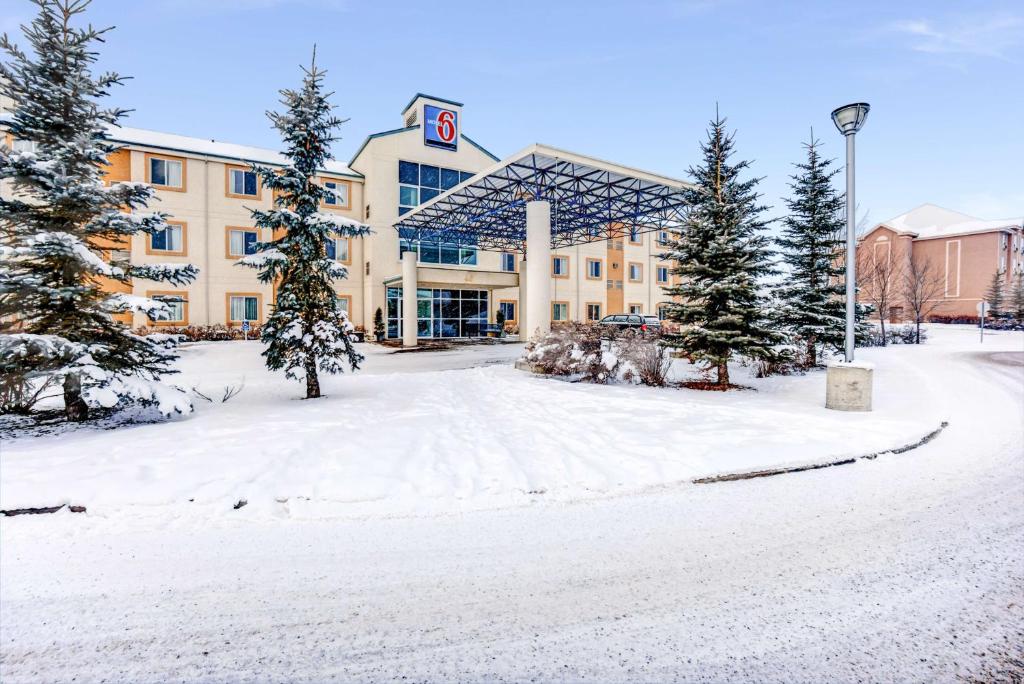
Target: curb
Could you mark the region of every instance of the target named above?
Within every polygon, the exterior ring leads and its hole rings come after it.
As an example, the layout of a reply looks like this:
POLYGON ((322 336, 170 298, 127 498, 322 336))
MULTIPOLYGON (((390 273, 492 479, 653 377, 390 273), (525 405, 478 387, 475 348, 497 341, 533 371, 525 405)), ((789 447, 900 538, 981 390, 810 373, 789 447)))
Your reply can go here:
POLYGON ((854 457, 846 457, 836 460, 786 467, 753 471, 744 471, 694 479, 691 483, 702 484, 750 479, 800 472, 850 464, 862 459, 873 460, 883 454, 900 454, 910 451, 926 444, 936 438, 948 425, 948 421, 943 421, 938 428, 930 432, 917 441, 894 448, 854 457))

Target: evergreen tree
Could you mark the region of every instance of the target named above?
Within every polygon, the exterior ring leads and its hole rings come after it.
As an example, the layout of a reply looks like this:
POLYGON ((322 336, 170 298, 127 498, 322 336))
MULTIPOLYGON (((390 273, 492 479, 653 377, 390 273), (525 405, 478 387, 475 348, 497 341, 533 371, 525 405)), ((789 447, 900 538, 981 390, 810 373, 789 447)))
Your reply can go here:
POLYGON ((1015 320, 1019 323, 1024 322, 1024 272, 1018 274, 1014 281, 1014 283, 1010 298, 1012 312, 1015 320))
POLYGON ((329 191, 316 181, 317 172, 331 156, 329 144, 336 139, 332 133, 344 122, 331 114, 330 95, 322 90, 324 72, 315 66, 315 49, 313 63, 305 73, 301 90, 281 90, 282 102, 287 112, 267 114, 283 138, 290 165, 283 170, 254 166, 265 188, 273 190, 275 207, 270 211, 252 210, 255 225, 282 237, 256 245, 256 253, 240 260, 240 264, 260 269, 259 278, 264 283, 277 282, 277 295, 274 309, 261 331, 262 341, 268 346, 263 353, 270 370, 286 370, 286 377, 306 380, 306 398, 320 397, 318 369, 331 374, 343 372, 343 360, 355 371, 363 358, 354 348, 346 330, 347 318, 337 305, 333 282, 348 276, 345 267, 327 256, 327 241, 334 238, 360 236, 369 232, 368 227, 348 218, 319 212, 319 207, 329 191))
POLYGON ((766 225, 756 189, 759 178, 741 179, 740 175, 750 167, 748 161, 732 162, 734 135, 725 133, 725 120, 717 116, 710 124, 707 141, 701 145, 702 163, 688 171, 696 186, 686 191, 689 208, 681 226, 671 234, 668 252, 661 256, 674 262, 671 272, 681 277, 680 284, 663 289, 674 300, 667 308, 667 319, 680 325, 679 332, 665 335, 665 345, 685 351, 693 360, 716 370, 718 385, 729 385, 728 361, 733 357, 768 358, 774 356, 773 345, 782 338, 766 324, 766 306, 759 291, 759 280, 772 274, 769 240, 764 231, 766 225))
POLYGON ((1004 277, 1002 273, 997 270, 993 275, 989 288, 986 294, 986 300, 988 304, 988 314, 995 318, 999 318, 1003 312, 1003 306, 1005 302, 1005 294, 1004 277))
MULTIPOLYGON (((0 42, 9 59, 0 65, 0 92, 13 100, 13 115, 8 124, 10 135, 21 143, 16 151, 0 145, 0 180, 11 181, 15 194, 0 197, 0 259, 0 364, 29 384, 62 385, 67 419, 86 420, 91 405, 112 406, 129 399, 158 405, 165 414, 192 410, 187 394, 159 383, 158 377, 170 372, 174 354, 157 340, 137 336, 111 315, 131 311, 160 312, 167 306, 152 300, 104 291, 103 278, 128 284, 134 278, 185 285, 198 273, 192 265, 138 265, 106 263, 97 250, 122 247, 137 233, 156 233, 167 228, 164 213, 143 212, 154 191, 142 183, 103 183, 102 167, 115 147, 105 133, 125 115, 125 110, 100 108, 99 101, 124 79, 113 72, 94 77, 90 70, 97 58, 94 46, 108 29, 79 28, 71 24, 88 6, 88 0, 35 0, 39 14, 23 29, 32 51, 26 54, 4 34, 0 42)), ((28 397, 35 391, 24 385, 28 397)))
POLYGON ((383 340, 385 332, 385 325, 383 317, 383 313, 381 307, 378 307, 375 312, 373 322, 373 329, 375 337, 378 341, 383 340))
POLYGON ((798 173, 791 177, 792 198, 785 200, 790 213, 783 221, 782 235, 776 241, 781 250, 783 262, 789 266, 789 276, 779 289, 779 296, 782 301, 778 322, 785 329, 794 334, 805 347, 805 365, 814 366, 818 360, 817 350, 825 346, 842 349, 845 337, 844 266, 842 257, 845 222, 843 215, 844 201, 834 188, 832 179, 841 169, 831 169, 834 160, 820 158, 818 151, 819 143, 812 135, 810 142, 805 144, 807 160, 797 165, 798 173))

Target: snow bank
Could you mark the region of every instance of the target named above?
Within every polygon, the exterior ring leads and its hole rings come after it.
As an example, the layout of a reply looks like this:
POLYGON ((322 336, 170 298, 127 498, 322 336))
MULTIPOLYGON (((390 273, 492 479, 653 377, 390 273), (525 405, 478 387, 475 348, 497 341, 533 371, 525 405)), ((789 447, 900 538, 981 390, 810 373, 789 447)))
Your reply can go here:
MULTIPOLYGON (((935 388, 965 350, 977 348, 976 330, 934 329, 928 345, 866 349, 861 353, 875 364, 875 411, 861 415, 824 409, 824 372, 757 380, 735 367, 732 377, 758 391, 716 392, 560 382, 513 370, 510 363, 522 353, 519 345, 469 348, 449 353, 390 354, 378 347, 362 347, 367 356, 363 372, 321 378, 326 399, 301 401, 301 386, 264 370, 259 342, 185 344, 175 383, 214 398, 214 403, 199 403, 192 419, 106 431, 81 430, 57 436, 6 441, 0 457, 0 506, 10 508, 76 503, 88 506, 90 514, 118 515, 154 505, 176 513, 201 509, 204 515, 234 516, 233 504, 246 499, 246 515, 294 515, 327 516, 455 510, 614 494, 711 475, 881 451, 915 440, 955 414, 962 402, 986 402, 986 397, 947 396, 935 388), (224 387, 244 385, 244 391, 226 403, 218 403, 224 387), (420 372, 424 367, 455 368, 420 372)), ((1024 334, 986 336, 984 352, 1024 348, 1024 334)), ((692 367, 678 360, 672 372, 678 377, 692 367)))

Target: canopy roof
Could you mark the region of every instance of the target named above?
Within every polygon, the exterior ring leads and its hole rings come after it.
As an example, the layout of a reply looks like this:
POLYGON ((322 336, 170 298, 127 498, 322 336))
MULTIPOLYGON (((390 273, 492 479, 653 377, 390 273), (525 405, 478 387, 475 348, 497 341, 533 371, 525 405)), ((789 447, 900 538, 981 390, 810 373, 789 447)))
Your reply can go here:
POLYGON ((557 247, 608 239, 624 228, 634 228, 644 232, 665 229, 679 224, 686 205, 684 191, 693 186, 682 181, 549 147, 535 144, 505 159, 400 217, 395 225, 404 239, 468 243, 501 250, 523 250, 526 232, 525 202, 537 199, 551 201, 552 246, 557 247))

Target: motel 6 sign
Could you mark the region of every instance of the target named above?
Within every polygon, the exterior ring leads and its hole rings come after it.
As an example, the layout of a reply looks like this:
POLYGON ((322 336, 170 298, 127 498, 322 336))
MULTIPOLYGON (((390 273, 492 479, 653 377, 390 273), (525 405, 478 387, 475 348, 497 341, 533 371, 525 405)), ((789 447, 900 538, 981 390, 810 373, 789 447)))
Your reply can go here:
POLYGON ((427 145, 455 151, 457 148, 458 126, 458 116, 457 112, 425 103, 424 108, 424 143, 427 145))

